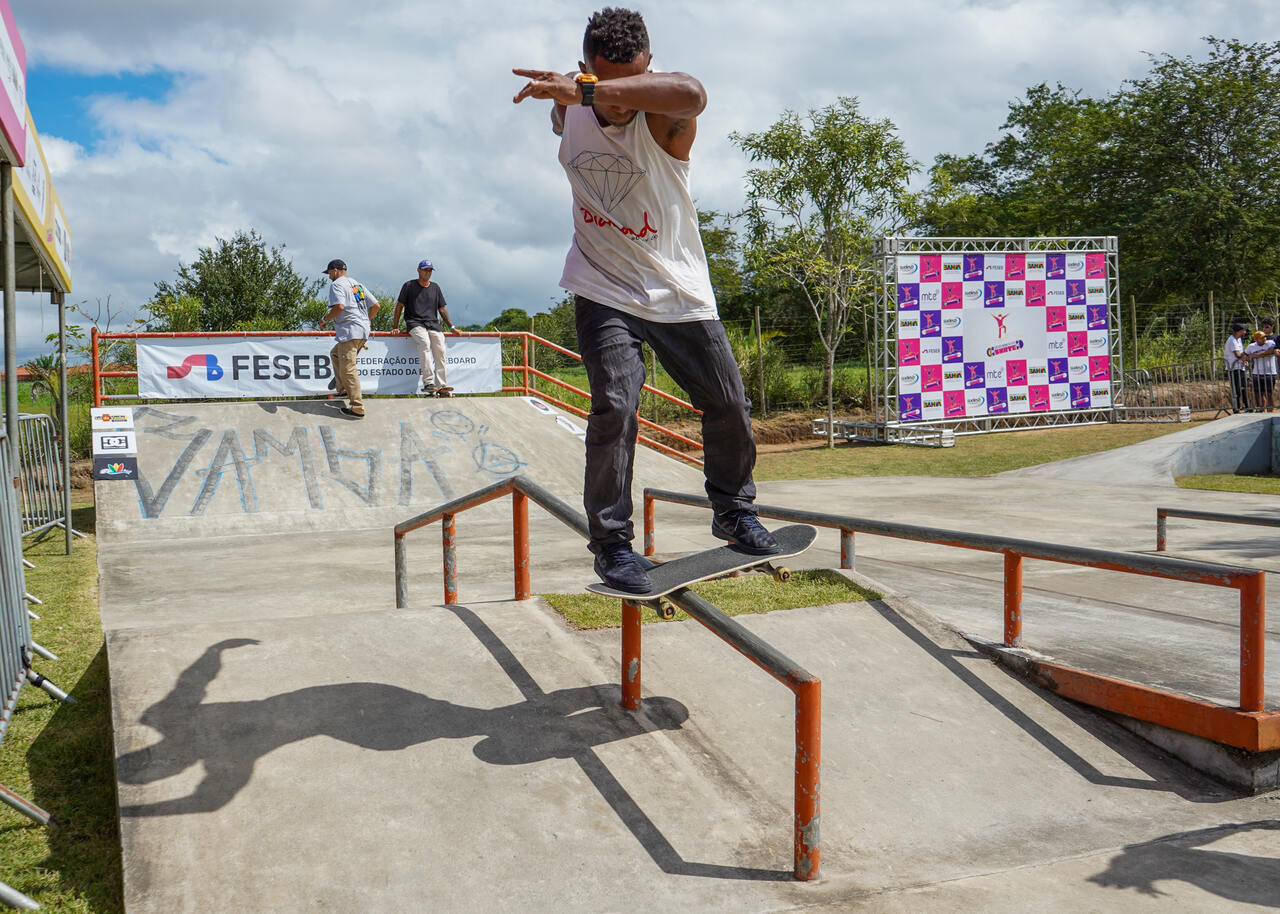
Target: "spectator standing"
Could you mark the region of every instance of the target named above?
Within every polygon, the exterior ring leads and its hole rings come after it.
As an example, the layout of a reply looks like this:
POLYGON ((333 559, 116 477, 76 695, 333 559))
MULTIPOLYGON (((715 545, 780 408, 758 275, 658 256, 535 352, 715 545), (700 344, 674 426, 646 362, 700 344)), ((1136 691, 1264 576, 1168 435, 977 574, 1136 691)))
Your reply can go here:
POLYGON ((1272 398, 1277 375, 1276 342, 1260 330, 1253 334, 1253 342, 1244 350, 1250 367, 1254 397, 1254 411, 1260 411, 1265 406, 1265 412, 1273 412, 1272 398))
POLYGON ((365 415, 357 364, 358 353, 366 346, 371 330, 371 321, 379 309, 379 303, 364 286, 347 275, 347 267, 344 261, 335 259, 330 261, 324 273, 330 278, 329 299, 330 309, 320 320, 321 329, 330 321, 334 323, 335 344, 331 351, 336 383, 335 392, 340 397, 345 396, 348 401, 341 411, 349 417, 361 418, 365 415))
POLYGON ((1231 334, 1227 339, 1224 349, 1225 365, 1230 387, 1230 403, 1234 412, 1239 413, 1247 410, 1246 379, 1248 366, 1244 359, 1244 345, 1241 339, 1248 333, 1245 324, 1236 322, 1231 325, 1231 334))
POLYGON ((392 324, 398 330, 402 311, 405 317, 406 327, 418 350, 423 393, 432 394, 447 388, 447 365, 446 342, 441 327, 441 318, 446 323, 450 332, 457 333, 448 312, 444 296, 440 286, 432 281, 434 267, 431 261, 423 259, 417 266, 418 277, 403 284, 398 296, 392 324))

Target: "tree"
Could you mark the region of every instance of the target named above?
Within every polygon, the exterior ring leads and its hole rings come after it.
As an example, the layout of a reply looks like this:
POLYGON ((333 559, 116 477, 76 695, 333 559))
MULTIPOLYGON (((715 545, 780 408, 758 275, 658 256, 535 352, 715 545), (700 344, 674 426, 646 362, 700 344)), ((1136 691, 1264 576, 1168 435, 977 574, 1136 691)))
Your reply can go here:
POLYGON ((156 294, 147 306, 147 329, 158 331, 183 330, 215 331, 236 330, 297 330, 315 311, 315 302, 323 281, 306 279, 295 272, 291 263, 284 255, 284 245, 268 249, 262 237, 254 230, 237 232, 230 240, 216 238, 214 247, 199 248, 196 260, 189 265, 179 263, 175 280, 155 283, 156 294), (198 312, 193 310, 191 299, 199 302, 198 312))
POLYGON ((834 104, 808 112, 807 125, 791 110, 762 133, 732 134, 731 138, 758 166, 747 170, 747 264, 764 278, 783 278, 801 291, 812 313, 825 358, 824 381, 828 423, 828 447, 833 447, 835 355, 855 313, 865 313, 871 305, 876 274, 871 259, 872 238, 894 232, 914 216, 915 200, 907 185, 916 168, 890 120, 871 120, 861 114, 856 97, 840 97, 834 104))

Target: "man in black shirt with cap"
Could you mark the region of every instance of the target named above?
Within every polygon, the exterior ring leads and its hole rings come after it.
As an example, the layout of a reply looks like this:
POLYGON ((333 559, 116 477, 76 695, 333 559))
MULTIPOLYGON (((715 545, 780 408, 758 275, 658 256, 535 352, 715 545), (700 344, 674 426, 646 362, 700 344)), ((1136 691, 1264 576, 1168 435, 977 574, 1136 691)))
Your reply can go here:
POLYGON ((446 374, 447 360, 445 340, 440 321, 444 320, 451 332, 455 332, 441 288, 432 281, 433 265, 430 260, 422 260, 418 265, 418 278, 404 283, 399 293, 393 320, 393 328, 398 328, 403 310, 407 328, 418 349, 422 381, 422 391, 430 395, 447 388, 446 374))

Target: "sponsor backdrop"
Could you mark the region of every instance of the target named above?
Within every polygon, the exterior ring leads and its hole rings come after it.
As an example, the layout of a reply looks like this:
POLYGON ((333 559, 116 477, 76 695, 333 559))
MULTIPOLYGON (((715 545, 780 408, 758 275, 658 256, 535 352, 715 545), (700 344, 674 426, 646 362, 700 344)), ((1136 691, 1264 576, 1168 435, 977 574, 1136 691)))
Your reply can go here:
MULTIPOLYGON (((144 398, 177 399, 286 397, 326 395, 333 377, 330 353, 333 337, 255 337, 251 338, 139 338, 137 344, 139 396, 144 398)), ((420 390, 421 380, 416 347, 408 337, 373 337, 357 359, 363 394, 414 394, 420 390)), ((501 340, 490 338, 447 337, 447 381, 459 393, 479 393, 501 390, 501 340)))
POLYGON ((1106 255, 1101 251, 1070 253, 973 253, 905 255, 896 257, 898 421, 909 422, 1107 407, 1111 405, 1110 337, 1106 255))

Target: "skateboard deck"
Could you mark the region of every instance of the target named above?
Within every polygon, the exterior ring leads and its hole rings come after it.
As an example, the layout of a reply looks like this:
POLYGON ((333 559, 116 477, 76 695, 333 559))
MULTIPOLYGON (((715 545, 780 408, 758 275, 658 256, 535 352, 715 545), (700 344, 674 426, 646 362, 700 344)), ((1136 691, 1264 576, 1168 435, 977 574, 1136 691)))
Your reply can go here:
MULTIPOLYGON (((588 584, 586 590, 595 593, 640 602, 657 601, 674 591, 692 584, 738 572, 756 570, 773 574, 776 579, 784 581, 790 577, 790 570, 776 563, 803 553, 812 545, 817 535, 817 529, 808 525, 790 525, 771 531, 783 550, 774 555, 752 555, 732 545, 726 545, 685 556, 654 566, 650 571, 651 589, 641 593, 633 593, 613 588, 599 581, 588 584)), ((658 613, 666 619, 674 615, 674 608, 658 613)))
POLYGON ((430 391, 423 391, 424 396, 445 397, 452 397, 454 388, 450 386, 446 386, 430 391))

